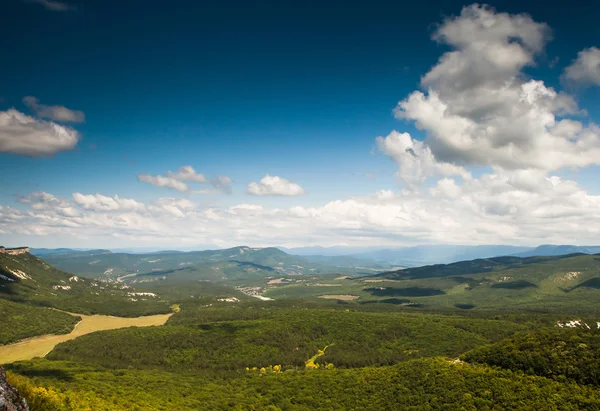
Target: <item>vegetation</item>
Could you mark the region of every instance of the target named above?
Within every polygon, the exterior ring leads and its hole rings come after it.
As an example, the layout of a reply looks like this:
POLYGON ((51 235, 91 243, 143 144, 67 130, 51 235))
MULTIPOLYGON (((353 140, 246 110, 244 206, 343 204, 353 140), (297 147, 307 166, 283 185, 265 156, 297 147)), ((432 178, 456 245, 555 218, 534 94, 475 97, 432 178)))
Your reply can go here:
MULTIPOLYGON (((0 299, 41 307, 51 307, 70 312, 84 314, 102 314, 129 317, 166 313, 170 312, 169 303, 157 297, 136 295, 136 290, 118 285, 92 281, 56 269, 31 254, 26 253, 21 255, 0 254, 0 299)), ((39 333, 44 333, 40 328, 39 333)))
POLYGON ((66 334, 71 332, 76 323, 80 320, 80 317, 76 317, 66 313, 51 309, 34 307, 23 304, 15 303, 0 299, 0 316, 2 323, 0 327, 0 345, 8 344, 22 339, 44 334, 66 334))
POLYGON ((381 303, 376 305, 395 305, 397 310, 452 312, 460 312, 466 309, 479 313, 488 312, 504 313, 515 312, 545 313, 560 315, 600 315, 600 307, 594 303, 600 296, 600 268, 598 255, 579 254, 559 257, 531 257, 527 258, 503 257, 408 269, 369 277, 342 279, 325 276, 319 281, 307 279, 301 282, 290 283, 269 288, 264 295, 277 299, 281 298, 315 300, 323 294, 354 295, 359 297, 354 305, 381 303), (328 283, 336 286, 324 287, 317 284, 328 283))
POLYGON ((170 315, 165 315, 145 316, 133 318, 129 318, 95 315, 92 316, 80 315, 81 320, 69 334, 45 335, 34 337, 24 341, 20 341, 15 344, 0 346, 0 363, 8 363, 16 361, 31 359, 37 357, 43 357, 53 349, 58 344, 96 331, 107 330, 129 327, 140 327, 162 325, 167 321, 170 315))
POLYGON ((40 360, 12 365, 9 380, 31 400, 32 411, 47 410, 59 411, 92 409, 97 410, 195 410, 200 409, 223 410, 295 410, 318 409, 338 410, 357 409, 392 410, 446 410, 450 409, 485 410, 517 409, 522 410, 563 410, 598 409, 600 405, 600 392, 592 387, 476 365, 453 363, 441 358, 431 358, 404 362, 394 366, 346 369, 286 370, 280 373, 242 372, 230 377, 176 374, 158 371, 118 370, 106 370, 77 363, 40 360))
POLYGON ((230 249, 187 252, 175 251, 145 254, 105 253, 83 253, 79 252, 52 254, 43 256, 49 263, 63 270, 91 278, 108 278, 113 279, 126 276, 123 280, 131 282, 144 281, 157 281, 163 277, 174 278, 180 280, 209 280, 217 282, 265 277, 279 275, 318 274, 333 272, 362 275, 375 273, 384 270, 386 266, 360 259, 337 257, 301 257, 288 254, 276 248, 263 248, 235 247, 230 249), (374 268, 371 271, 362 267, 374 268))
MULTIPOLYGON (((137 293, 162 293, 162 297, 148 297, 146 303, 163 304, 174 313, 164 326, 96 331, 59 344, 44 358, 8 364, 10 381, 28 398, 34 411, 107 410, 193 410, 197 409, 236 410, 372 409, 559 410, 600 409, 600 334, 595 299, 599 291, 597 257, 579 255, 563 258, 493 259, 498 265, 484 272, 391 279, 384 276, 353 278, 334 274, 238 278, 216 283, 163 274, 164 280, 139 283, 137 293), (262 301, 242 293, 255 286, 277 300, 262 301), (319 299, 323 296, 356 295, 359 300, 343 301, 319 299), (559 328, 568 321, 579 328, 559 328)), ((54 293, 62 305, 70 301, 68 296, 51 287, 73 283, 72 290, 86 309, 93 306, 84 293, 102 285, 106 294, 101 300, 134 298, 122 283, 92 285, 90 280, 72 281, 70 275, 56 270, 29 256, 21 262, 35 275, 35 284, 25 279, 11 281, 2 304, 23 305, 31 310, 55 311, 7 301, 21 298, 33 305, 54 293)), ((257 261, 236 261, 253 270, 270 271, 257 261)), ((3 265, 6 277, 18 267, 3 265)))
POLYGON ((542 330, 538 332, 518 334, 495 344, 476 348, 462 356, 465 361, 490 365, 556 379, 568 378, 583 384, 592 384, 600 386, 600 331, 590 329, 584 325, 584 329, 559 329, 542 330))

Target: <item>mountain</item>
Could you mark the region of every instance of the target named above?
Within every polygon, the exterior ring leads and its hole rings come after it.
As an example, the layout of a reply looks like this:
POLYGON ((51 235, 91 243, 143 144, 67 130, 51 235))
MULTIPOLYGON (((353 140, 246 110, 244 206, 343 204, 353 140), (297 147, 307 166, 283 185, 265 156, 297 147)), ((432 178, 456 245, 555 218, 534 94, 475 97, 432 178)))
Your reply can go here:
POLYGON ((513 255, 520 257, 543 256, 554 256, 578 253, 593 254, 600 253, 600 246, 585 246, 563 245, 541 245, 534 249, 519 253, 513 255))
POLYGON ((388 272, 378 274, 372 277, 391 279, 394 280, 405 280, 435 277, 443 277, 483 273, 499 270, 547 262, 552 262, 561 259, 587 255, 582 253, 565 255, 540 257, 539 256, 522 258, 514 256, 495 257, 483 259, 478 259, 447 264, 440 264, 409 268, 388 272))
POLYGON ((29 253, 14 255, 0 253, 0 299, 36 306, 49 307, 71 312, 86 314, 105 314, 123 316, 135 316, 169 312, 169 304, 154 295, 139 295, 134 289, 119 285, 104 283, 83 278, 57 269, 29 253))
POLYGON ((343 258, 303 257, 288 254, 277 248, 255 248, 243 246, 226 249, 185 252, 166 252, 144 254, 110 253, 86 254, 78 253, 50 254, 45 257, 49 263, 63 270, 76 273, 82 277, 126 280, 130 282, 145 282, 159 279, 187 279, 221 281, 287 275, 335 273, 353 275, 365 275, 386 270, 391 267, 355 258, 343 258))
POLYGON ((376 264, 412 267, 435 264, 447 264, 462 261, 510 255, 521 257, 566 255, 576 253, 594 254, 600 252, 600 246, 548 245, 543 245, 536 247, 501 245, 442 245, 421 245, 409 247, 397 247, 393 248, 369 247, 365 248, 355 247, 307 247, 286 249, 280 248, 289 253, 304 256, 312 256, 317 255, 322 256, 356 258, 364 259, 376 264))
POLYGON ((355 256, 367 259, 371 259, 377 262, 405 266, 417 266, 431 264, 436 264, 451 263, 459 261, 513 254, 527 251, 532 248, 528 247, 499 245, 483 245, 479 246, 457 245, 418 245, 420 246, 377 250, 356 254, 355 256))
POLYGON ((105 254, 109 254, 112 252, 110 250, 98 249, 94 250, 86 249, 79 249, 59 248, 55 249, 41 248, 31 248, 29 252, 33 255, 41 257, 48 256, 79 256, 92 255, 105 254))
POLYGON ((325 299, 342 301, 348 307, 365 304, 378 306, 397 305, 399 309, 409 308, 413 310, 423 309, 438 312, 468 310, 481 313, 493 310, 501 312, 542 312, 560 315, 600 315, 600 309, 596 303, 600 297, 600 254, 591 255, 578 253, 569 255, 521 258, 513 256, 497 257, 395 270, 370 276, 347 278, 329 278, 321 282, 332 286, 325 287, 318 283, 291 283, 278 285, 267 289, 264 296, 280 301, 284 299, 302 299, 316 301, 325 299))
POLYGON ((382 247, 365 247, 333 246, 329 247, 315 246, 308 246, 304 247, 298 247, 294 248, 278 247, 281 250, 289 254, 304 256, 312 256, 316 255, 327 256, 345 256, 363 253, 380 249, 382 247))

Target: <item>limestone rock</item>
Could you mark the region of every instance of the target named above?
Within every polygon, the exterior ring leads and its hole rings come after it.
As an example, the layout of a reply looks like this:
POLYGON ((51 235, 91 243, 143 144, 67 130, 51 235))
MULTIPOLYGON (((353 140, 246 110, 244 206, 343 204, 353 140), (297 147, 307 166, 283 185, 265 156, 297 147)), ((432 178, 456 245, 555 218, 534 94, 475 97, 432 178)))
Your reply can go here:
POLYGON ((4 369, 0 365, 0 411, 29 411, 29 408, 25 399, 19 393, 19 392, 6 381, 6 373, 4 369))

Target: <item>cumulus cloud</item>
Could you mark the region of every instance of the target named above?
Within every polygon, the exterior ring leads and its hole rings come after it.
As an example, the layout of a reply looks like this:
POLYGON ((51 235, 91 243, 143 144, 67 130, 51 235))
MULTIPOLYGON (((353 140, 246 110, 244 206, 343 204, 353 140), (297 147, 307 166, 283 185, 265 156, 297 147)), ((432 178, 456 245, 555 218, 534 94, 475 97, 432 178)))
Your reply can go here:
POLYGON ((167 175, 170 178, 181 181, 186 181, 202 183, 209 183, 209 180, 202 174, 196 172, 192 166, 186 165, 188 166, 182 166, 176 173, 169 171, 167 175))
POLYGON ((164 212, 168 213, 172 216, 182 218, 186 216, 186 213, 192 211, 195 207, 194 203, 188 200, 184 199, 165 198, 161 198, 153 204, 149 206, 149 209, 154 212, 160 214, 164 212))
POLYGON ((185 192, 189 191, 189 186, 186 184, 174 178, 170 177, 166 177, 158 175, 155 176, 147 174, 138 174, 138 181, 147 183, 153 185, 157 187, 163 187, 173 189, 178 191, 185 192))
POLYGON ((41 191, 31 193, 27 196, 18 197, 18 202, 25 204, 30 204, 32 210, 50 212, 55 215, 59 215, 67 217, 75 217, 79 215, 78 211, 67 201, 69 200, 59 198, 49 193, 41 191))
MULTIPOLYGON (((424 141, 409 134, 394 131, 376 140, 379 150, 398 164, 398 177, 410 186, 403 190, 378 190, 371 195, 350 197, 311 206, 294 205, 288 208, 277 208, 248 203, 235 205, 203 207, 189 200, 165 198, 146 204, 131 200, 128 207, 116 196, 74 194, 72 199, 62 199, 48 193, 38 192, 22 198, 16 208, 0 204, 0 238, 18 235, 62 235, 74 238, 93 237, 112 244, 114 240, 158 245, 211 244, 221 247, 243 244, 264 245, 362 245, 366 244, 393 245, 428 243, 479 244, 600 243, 600 195, 590 193, 576 182, 557 175, 564 167, 585 167, 600 162, 600 128, 590 121, 583 122, 584 114, 572 97, 524 74, 526 68, 534 65, 550 37, 549 28, 525 15, 508 15, 484 6, 475 5, 464 8, 460 16, 444 19, 432 37, 451 48, 421 79, 422 89, 411 93, 396 106, 396 116, 414 124, 426 137, 424 141)), ((185 192, 192 192, 191 184, 229 187, 231 180, 227 177, 207 178, 188 165, 164 176, 139 175, 140 181, 185 192)), ((304 191, 299 185, 277 176, 266 175, 263 179, 248 186, 248 193, 258 195, 301 195, 304 191)))
POLYGON ((95 195, 91 194, 87 195, 79 193, 74 193, 72 196, 76 204, 86 209, 98 211, 136 210, 141 211, 145 209, 145 205, 132 199, 122 199, 117 196, 109 197, 101 195, 97 193, 95 195))
POLYGON ((158 187, 164 187, 183 192, 187 192, 200 194, 213 193, 217 191, 230 192, 230 185, 232 181, 228 176, 219 176, 209 179, 202 174, 196 172, 192 166, 187 165, 179 168, 177 172, 168 171, 166 177, 159 175, 154 176, 147 174, 138 174, 139 181, 148 183, 158 187), (183 182, 206 184, 210 185, 214 188, 207 190, 205 189, 193 190, 189 185, 183 182))
POLYGON ((69 109, 63 106, 56 106, 58 105, 51 106, 40 104, 38 98, 31 96, 27 96, 23 98, 24 104, 34 111, 38 117, 45 118, 59 122, 85 122, 85 115, 82 111, 69 109))
MULTIPOLYGON (((522 69, 535 64, 535 56, 542 52, 550 36, 547 25, 533 21, 530 16, 500 13, 486 6, 474 5, 463 8, 460 16, 448 18, 438 27, 433 36, 435 40, 451 47, 421 79, 421 86, 427 91, 415 91, 398 103, 395 112, 398 118, 414 122, 417 128, 425 132, 426 139, 417 160, 401 152, 402 146, 392 152, 394 158, 402 163, 398 174, 419 180, 436 169, 438 164, 453 164, 457 166, 480 166, 499 167, 510 170, 537 169, 549 172, 567 167, 584 167, 600 163, 600 130, 593 122, 586 126, 578 120, 565 117, 582 114, 572 97, 546 86, 542 81, 526 79, 522 69)), ((410 145, 409 137, 402 139, 403 145, 419 155, 410 145)), ((395 137, 396 144, 400 145, 400 139, 395 137)), ((383 152, 390 154, 385 145, 383 152)))
POLYGON ((260 182, 253 182, 248 185, 247 190, 248 194, 260 196, 264 196, 268 195, 273 196, 299 196, 305 193, 303 188, 299 185, 281 177, 267 174, 267 175, 260 180, 260 182))
POLYGON ((565 68, 563 75, 563 80, 577 84, 586 86, 593 85, 600 85, 600 49, 596 47, 590 47, 579 52, 577 58, 572 63, 572 64, 565 68))
POLYGON ((428 177, 437 176, 461 176, 465 178, 470 178, 470 174, 462 167, 449 163, 439 162, 434 156, 429 147, 422 142, 414 139, 407 133, 400 133, 394 131, 386 137, 379 137, 376 139, 379 149, 394 160, 399 166, 397 176, 410 185, 424 182, 428 177))
POLYGON ((351 197, 311 207, 297 205, 287 208, 276 208, 247 203, 226 207, 205 207, 186 199, 163 198, 144 205, 132 199, 129 206, 123 205, 126 201, 115 196, 93 195, 73 195, 73 199, 62 199, 47 193, 35 193, 24 198, 21 205, 29 208, 21 211, 4 205, 0 207, 0 229, 9 236, 18 234, 43 235, 66 235, 76 238, 117 238, 163 246, 178 244, 214 244, 220 247, 243 244, 264 245, 305 245, 312 244, 333 245, 337 244, 360 245, 365 243, 394 245, 428 243, 479 244, 537 244, 544 242, 591 244, 600 242, 600 195, 590 194, 574 181, 533 171, 522 172, 498 171, 467 180, 443 177, 427 191, 406 190, 402 191, 381 190, 367 196, 351 197), (74 209, 74 213, 64 211, 74 209))
POLYGON ((6 111, 0 111, 0 152, 37 157, 44 156, 50 156, 58 152, 73 149, 76 145, 80 138, 79 132, 69 127, 63 126, 50 121, 43 121, 24 114, 14 109, 10 109, 6 111))

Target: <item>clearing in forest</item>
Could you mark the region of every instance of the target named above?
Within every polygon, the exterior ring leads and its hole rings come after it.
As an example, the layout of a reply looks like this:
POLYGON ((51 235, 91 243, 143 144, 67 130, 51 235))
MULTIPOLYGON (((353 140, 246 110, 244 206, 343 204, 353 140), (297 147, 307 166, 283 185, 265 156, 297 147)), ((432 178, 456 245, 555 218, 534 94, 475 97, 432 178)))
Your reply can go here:
POLYGON ((36 357, 43 357, 47 354, 59 343, 73 339, 85 334, 91 333, 96 331, 107 330, 130 327, 134 326, 138 327, 164 325, 168 319, 173 314, 167 314, 128 318, 100 315, 91 315, 73 314, 80 316, 82 319, 69 334, 57 335, 45 335, 31 338, 15 343, 3 346, 0 346, 0 364, 5 364, 17 361, 26 360, 36 357))

